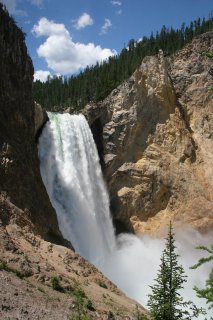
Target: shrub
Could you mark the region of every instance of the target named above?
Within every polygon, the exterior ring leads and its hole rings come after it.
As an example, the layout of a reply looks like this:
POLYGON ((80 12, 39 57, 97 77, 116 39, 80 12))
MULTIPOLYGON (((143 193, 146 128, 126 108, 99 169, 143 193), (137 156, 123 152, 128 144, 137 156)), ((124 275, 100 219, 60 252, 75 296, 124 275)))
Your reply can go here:
POLYGON ((95 311, 95 309, 91 300, 89 299, 88 299, 85 305, 87 309, 91 311, 95 311))
POLYGON ((113 312, 111 310, 109 311, 108 312, 107 320, 114 320, 115 318, 113 312))
POLYGON ((103 282, 99 280, 97 282, 100 287, 107 289, 108 288, 106 284, 103 282))
POLYGON ((53 289, 57 291, 63 292, 64 291, 60 284, 60 282, 58 278, 59 277, 54 276, 56 277, 52 277, 51 280, 51 284, 53 289))

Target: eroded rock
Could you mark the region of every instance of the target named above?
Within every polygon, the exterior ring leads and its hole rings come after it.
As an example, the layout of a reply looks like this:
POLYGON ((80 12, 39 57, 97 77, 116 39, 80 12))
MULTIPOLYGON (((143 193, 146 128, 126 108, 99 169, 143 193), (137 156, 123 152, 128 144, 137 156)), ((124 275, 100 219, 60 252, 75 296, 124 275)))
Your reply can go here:
POLYGON ((15 222, 22 226, 27 226, 44 237, 57 241, 63 241, 61 234, 58 227, 55 211, 51 205, 40 175, 39 164, 35 139, 35 130, 38 130, 44 120, 41 117, 41 112, 39 105, 34 110, 34 103, 32 97, 33 69, 32 62, 27 52, 22 31, 17 27, 12 19, 1 6, 0 11, 0 100, 0 219, 3 225, 15 222))
POLYGON ((88 116, 92 124, 93 115, 97 113, 102 125, 102 141, 104 164, 104 173, 107 181, 110 194, 113 218, 117 224, 122 224, 122 229, 131 230, 131 220, 136 231, 141 232, 158 233, 171 219, 178 225, 188 224, 201 231, 206 231, 213 228, 213 152, 213 101, 209 87, 213 86, 212 65, 212 60, 203 53, 213 50, 213 33, 209 32, 197 38, 171 58, 165 58, 162 52, 155 56, 145 58, 140 67, 129 80, 124 83, 111 93, 103 102, 91 107, 92 111, 88 116))

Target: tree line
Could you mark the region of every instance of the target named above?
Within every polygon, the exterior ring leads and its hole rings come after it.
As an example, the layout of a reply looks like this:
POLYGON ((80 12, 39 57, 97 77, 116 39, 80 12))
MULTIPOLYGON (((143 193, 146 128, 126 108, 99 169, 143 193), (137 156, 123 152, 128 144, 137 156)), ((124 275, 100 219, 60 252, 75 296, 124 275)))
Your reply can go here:
POLYGON ((34 82, 33 90, 34 100, 41 104, 45 108, 50 111, 63 111, 69 107, 77 111, 81 109, 89 102, 97 102, 103 99, 114 89, 124 81, 129 78, 136 69, 140 66, 142 60, 145 56, 157 54, 161 48, 165 55, 170 55, 182 48, 195 37, 208 31, 213 30, 213 13, 211 13, 208 19, 198 19, 192 22, 187 27, 184 22, 180 29, 168 28, 164 25, 160 32, 151 33, 150 37, 143 37, 140 41, 132 39, 129 42, 127 47, 122 50, 120 54, 111 57, 107 60, 102 62, 98 62, 94 66, 88 67, 77 75, 69 77, 61 76, 48 77, 47 81, 43 83, 39 80, 34 82))

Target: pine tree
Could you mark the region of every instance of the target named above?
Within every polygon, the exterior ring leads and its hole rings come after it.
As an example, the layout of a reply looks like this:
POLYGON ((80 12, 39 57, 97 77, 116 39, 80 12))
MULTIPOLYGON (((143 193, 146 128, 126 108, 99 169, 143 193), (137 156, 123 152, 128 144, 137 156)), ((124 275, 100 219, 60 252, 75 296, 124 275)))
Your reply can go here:
POLYGON ((191 301, 184 302, 183 298, 179 291, 184 288, 184 283, 187 282, 183 267, 178 262, 178 254, 176 254, 176 250, 174 234, 171 223, 170 222, 168 235, 166 239, 166 245, 161 258, 161 262, 157 277, 155 280, 155 284, 151 286, 152 292, 149 296, 148 305, 150 309, 150 313, 154 320, 166 320, 189 319, 197 318, 200 313, 204 313, 202 309, 198 309, 191 301))
MULTIPOLYGON (((209 305, 209 309, 213 309, 213 267, 207 280, 205 288, 201 289, 200 289, 196 287, 194 288, 196 292, 198 297, 201 298, 206 299, 206 303, 209 305)), ((205 258, 201 258, 196 265, 192 267, 192 269, 196 269, 205 263, 212 261, 213 261, 213 244, 210 248, 204 247, 206 246, 200 246, 196 248, 207 252, 210 254, 209 256, 205 258)), ((211 317, 211 320, 213 320, 213 317, 211 317)))

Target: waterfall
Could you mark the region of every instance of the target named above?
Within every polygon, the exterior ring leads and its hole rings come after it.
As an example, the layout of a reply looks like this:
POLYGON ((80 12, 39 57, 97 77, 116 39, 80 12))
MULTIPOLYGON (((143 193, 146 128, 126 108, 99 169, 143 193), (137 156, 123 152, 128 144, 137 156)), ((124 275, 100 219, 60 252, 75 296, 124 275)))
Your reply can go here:
POLYGON ((97 151, 88 123, 83 115, 58 114, 48 113, 50 121, 46 125, 40 138, 39 149, 40 166, 41 174, 52 204, 56 211, 60 229, 64 237, 70 241, 77 252, 90 261, 97 265, 108 256, 115 246, 115 239, 114 232, 109 210, 109 203, 108 194, 105 187, 103 179, 97 151))
MULTIPOLYGON (((56 114, 48 113, 50 120, 43 130, 39 143, 39 153, 41 174, 52 204, 56 211, 60 229, 64 237, 70 241, 77 252, 94 264, 109 278, 121 288, 127 295, 141 303, 145 306, 147 302, 147 294, 151 292, 150 286, 156 276, 161 254, 164 248, 164 241, 146 236, 140 238, 134 235, 123 234, 118 237, 117 246, 109 210, 109 199, 104 183, 96 147, 88 124, 83 115, 56 114)), ((195 271, 189 271, 189 267, 195 264, 201 256, 193 247, 201 244, 210 245, 212 237, 204 237, 194 231, 182 230, 180 234, 176 234, 178 252, 185 270, 188 275, 188 285, 183 294, 186 300, 193 300, 199 307, 201 303, 193 290, 194 286, 202 287, 209 273, 210 269, 204 265, 201 275, 199 270, 195 271)), ((200 315, 199 320, 204 319, 200 315)))

